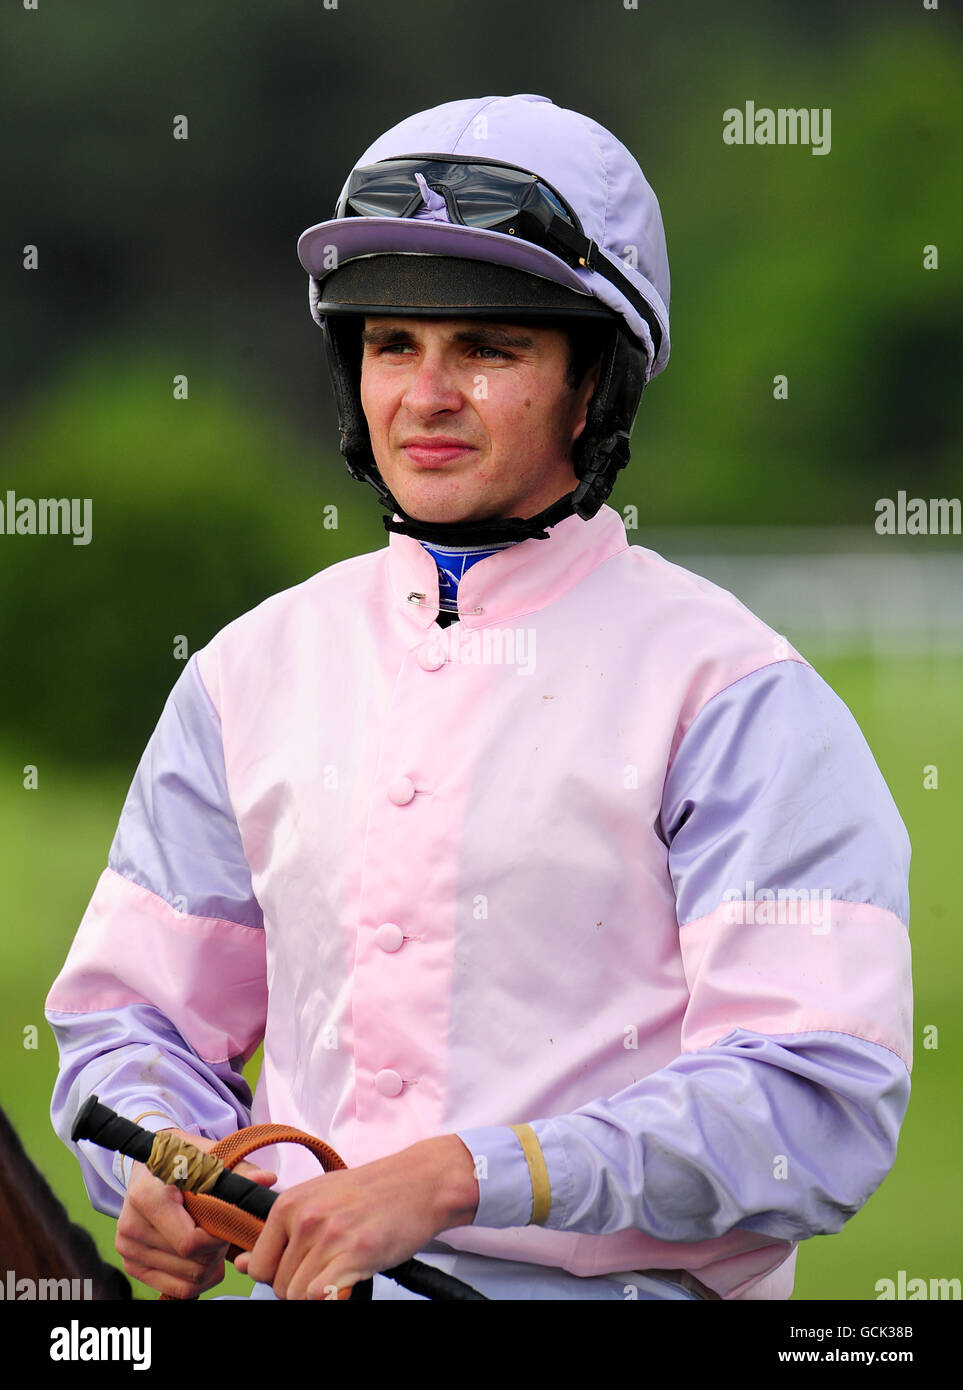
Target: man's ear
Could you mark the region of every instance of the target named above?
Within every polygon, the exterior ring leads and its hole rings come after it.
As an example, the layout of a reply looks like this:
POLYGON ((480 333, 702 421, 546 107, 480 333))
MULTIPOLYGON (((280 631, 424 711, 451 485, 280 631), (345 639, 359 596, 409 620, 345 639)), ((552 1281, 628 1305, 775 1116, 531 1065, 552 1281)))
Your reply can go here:
POLYGON ((572 440, 573 445, 584 431, 588 407, 597 386, 600 374, 602 361, 602 354, 596 361, 586 374, 580 386, 576 389, 578 412, 578 422, 572 440))

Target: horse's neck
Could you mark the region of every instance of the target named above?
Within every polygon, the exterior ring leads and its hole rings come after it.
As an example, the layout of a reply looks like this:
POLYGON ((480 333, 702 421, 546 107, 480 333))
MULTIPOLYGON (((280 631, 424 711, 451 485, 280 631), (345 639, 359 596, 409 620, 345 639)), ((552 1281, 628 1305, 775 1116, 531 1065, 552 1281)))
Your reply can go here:
POLYGON ((0 1277, 7 1279, 9 1270, 16 1278, 43 1279, 93 1279, 97 1287, 106 1291, 95 1296, 119 1298, 131 1296, 124 1275, 102 1261, 94 1241, 87 1231, 71 1221, 65 1208, 26 1153, 5 1113, 0 1108, 0 1277))
POLYGON ((33 1174, 13 1173, 4 1158, 0 1159, 0 1269, 5 1277, 10 1270, 15 1277, 36 1280, 40 1278, 70 1279, 80 1276, 72 1252, 69 1237, 70 1220, 57 1221, 58 1212, 52 1211, 30 1179, 33 1174), (24 1175, 27 1179, 26 1191, 24 1185, 24 1175))

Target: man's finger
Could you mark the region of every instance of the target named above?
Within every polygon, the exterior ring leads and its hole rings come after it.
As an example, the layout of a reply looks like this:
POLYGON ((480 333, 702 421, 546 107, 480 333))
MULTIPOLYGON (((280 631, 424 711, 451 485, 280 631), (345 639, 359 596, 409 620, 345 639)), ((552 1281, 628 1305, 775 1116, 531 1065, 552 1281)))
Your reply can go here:
POLYGON ((180 1264, 186 1275, 189 1268, 201 1269, 208 1267, 210 1263, 224 1258, 229 1247, 229 1243, 196 1229, 177 1246, 170 1244, 154 1230, 148 1230, 145 1235, 134 1235, 130 1228, 119 1224, 115 1236, 115 1248, 124 1256, 158 1262, 163 1255, 167 1260, 180 1264), (193 1238, 199 1234, 203 1239, 203 1243, 193 1238))
POLYGON ((268 1220, 252 1250, 248 1253, 244 1272, 257 1282, 274 1284, 277 1274, 280 1272, 278 1268, 287 1247, 288 1236, 283 1223, 279 1216, 272 1212, 273 1219, 268 1220))
POLYGON ((134 1273, 134 1267, 145 1267, 161 1272, 198 1288, 205 1285, 215 1271, 223 1269, 227 1248, 226 1244, 202 1260, 188 1260, 167 1249, 153 1247, 138 1241, 129 1240, 118 1234, 115 1240, 115 1249, 122 1256, 127 1273, 134 1273))
POLYGON ((358 1271, 355 1257, 344 1255, 333 1257, 329 1264, 307 1280, 302 1279, 303 1266, 289 1286, 287 1296, 290 1300, 325 1301, 344 1301, 350 1298, 354 1286, 364 1280, 373 1278, 376 1271, 358 1271))
POLYGON ((129 1262, 125 1261, 125 1269, 128 1274, 161 1293, 166 1294, 178 1300, 195 1299, 202 1293, 214 1287, 222 1281, 224 1276, 224 1264, 214 1265, 201 1281, 187 1280, 178 1277, 165 1270, 152 1267, 149 1263, 129 1262))
POLYGON ((129 1205, 156 1231, 160 1247, 167 1247, 185 1258, 198 1258, 210 1253, 225 1243, 201 1229, 185 1209, 181 1192, 176 1187, 165 1185, 147 1173, 144 1180, 128 1190, 129 1205))
POLYGON ((271 1186, 277 1181, 278 1175, 274 1172, 243 1161, 234 1167, 232 1171, 260 1185, 271 1186))
POLYGON ((218 1251, 226 1248, 226 1243, 204 1231, 204 1244, 195 1238, 196 1251, 187 1256, 177 1256, 170 1244, 154 1225, 143 1216, 133 1205, 128 1203, 118 1222, 115 1245, 121 1254, 132 1253, 134 1246, 144 1251, 160 1251, 197 1262, 205 1261, 218 1251))
POLYGON ((338 1279, 333 1279, 327 1274, 321 1279, 314 1279, 308 1284, 306 1297, 309 1302, 346 1302, 351 1297, 354 1284, 360 1284, 365 1275, 343 1275, 338 1279))

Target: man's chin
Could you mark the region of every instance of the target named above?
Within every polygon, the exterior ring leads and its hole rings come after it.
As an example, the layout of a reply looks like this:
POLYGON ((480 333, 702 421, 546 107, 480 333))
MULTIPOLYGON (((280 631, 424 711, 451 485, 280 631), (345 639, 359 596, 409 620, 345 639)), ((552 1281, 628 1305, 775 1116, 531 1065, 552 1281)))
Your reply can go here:
POLYGON ((492 519, 492 509, 477 503, 459 502, 455 498, 444 501, 419 497, 408 497, 394 493, 396 499, 411 519, 428 524, 460 523, 492 519))

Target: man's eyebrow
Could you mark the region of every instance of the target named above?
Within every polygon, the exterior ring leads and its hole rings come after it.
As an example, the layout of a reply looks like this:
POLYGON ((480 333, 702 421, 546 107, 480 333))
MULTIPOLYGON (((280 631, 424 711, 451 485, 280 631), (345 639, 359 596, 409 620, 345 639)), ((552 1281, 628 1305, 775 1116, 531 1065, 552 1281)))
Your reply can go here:
MULTIPOLYGON (((458 343, 529 350, 535 348, 534 340, 527 335, 495 326, 479 325, 475 328, 460 330, 453 335, 453 341, 458 343)), ((413 341, 413 334, 405 327, 375 327, 362 329, 361 340, 364 346, 381 346, 390 343, 413 341)))
POLYGON ((411 340, 412 336, 406 328, 364 328, 361 334, 361 340, 364 345, 382 345, 390 341, 411 340))
POLYGON ((454 335, 455 342, 522 349, 532 349, 535 345, 532 337, 494 326, 480 325, 472 330, 461 330, 454 335))

